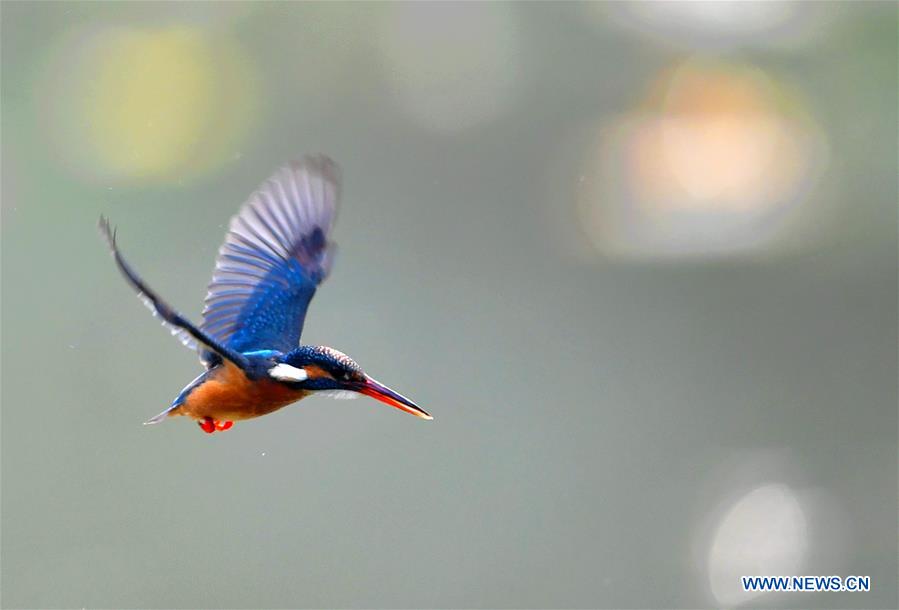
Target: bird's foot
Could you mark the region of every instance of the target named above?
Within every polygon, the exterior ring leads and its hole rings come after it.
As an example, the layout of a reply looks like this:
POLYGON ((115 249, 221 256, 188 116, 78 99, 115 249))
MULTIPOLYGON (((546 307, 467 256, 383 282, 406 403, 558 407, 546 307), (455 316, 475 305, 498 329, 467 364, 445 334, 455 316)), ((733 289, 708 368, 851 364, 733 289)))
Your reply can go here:
POLYGON ((197 422, 201 429, 210 435, 216 431, 222 431, 230 429, 233 425, 233 421, 226 421, 222 422, 215 420, 207 416, 197 422))

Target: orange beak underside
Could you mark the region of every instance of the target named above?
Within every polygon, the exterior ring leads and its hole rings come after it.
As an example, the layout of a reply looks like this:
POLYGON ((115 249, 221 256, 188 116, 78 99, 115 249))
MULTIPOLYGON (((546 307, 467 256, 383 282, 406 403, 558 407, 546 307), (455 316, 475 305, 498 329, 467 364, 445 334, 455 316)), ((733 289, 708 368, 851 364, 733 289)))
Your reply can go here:
POLYGON ((431 420, 434 418, 410 400, 373 379, 368 377, 358 392, 371 397, 405 412, 426 420, 431 420))

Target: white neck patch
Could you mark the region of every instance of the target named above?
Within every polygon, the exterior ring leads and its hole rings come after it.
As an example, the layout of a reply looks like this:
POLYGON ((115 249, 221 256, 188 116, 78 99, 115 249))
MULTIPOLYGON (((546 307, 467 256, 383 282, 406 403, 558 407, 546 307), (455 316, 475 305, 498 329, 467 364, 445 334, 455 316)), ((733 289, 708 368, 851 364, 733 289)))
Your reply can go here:
POLYGON ((298 368, 284 363, 280 363, 268 370, 269 375, 276 380, 288 382, 302 382, 309 378, 306 370, 302 368, 298 368))

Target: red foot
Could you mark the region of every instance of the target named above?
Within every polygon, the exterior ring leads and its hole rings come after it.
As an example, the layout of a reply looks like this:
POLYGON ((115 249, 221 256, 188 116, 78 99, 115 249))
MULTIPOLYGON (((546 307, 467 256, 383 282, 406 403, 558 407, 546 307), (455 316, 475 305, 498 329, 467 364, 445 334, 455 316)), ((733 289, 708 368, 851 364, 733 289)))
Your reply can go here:
POLYGON ((222 431, 230 429, 233 425, 233 421, 226 421, 222 422, 215 420, 208 416, 197 422, 201 429, 210 435, 216 431, 222 431))

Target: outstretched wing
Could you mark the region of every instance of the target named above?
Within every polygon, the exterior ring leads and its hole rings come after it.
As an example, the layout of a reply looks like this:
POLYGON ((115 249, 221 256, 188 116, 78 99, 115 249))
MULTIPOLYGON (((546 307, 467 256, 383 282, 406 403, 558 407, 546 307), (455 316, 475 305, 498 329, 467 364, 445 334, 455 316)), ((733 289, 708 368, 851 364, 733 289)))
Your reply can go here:
POLYGON ((108 220, 101 216, 99 223, 99 229, 106 240, 116 263, 125 278, 137 292, 144 304, 157 316, 161 318, 164 326, 185 345, 192 348, 202 346, 205 355, 204 360, 207 364, 225 358, 244 370, 248 364, 247 358, 222 344, 199 329, 170 306, 148 287, 145 283, 124 259, 117 247, 115 231, 111 228, 108 220))
POLYGON ((326 156, 309 156, 300 161, 294 161, 279 169, 253 194, 231 221, 226 239, 219 252, 214 273, 205 301, 202 330, 235 351, 276 350, 287 352, 298 345, 308 305, 319 283, 327 276, 333 255, 333 248, 328 239, 334 221, 340 188, 340 172, 338 166, 326 156))

